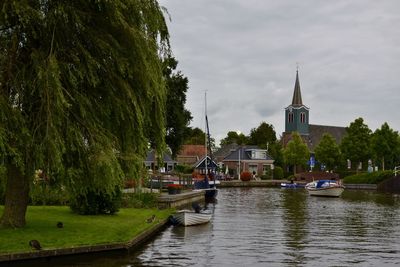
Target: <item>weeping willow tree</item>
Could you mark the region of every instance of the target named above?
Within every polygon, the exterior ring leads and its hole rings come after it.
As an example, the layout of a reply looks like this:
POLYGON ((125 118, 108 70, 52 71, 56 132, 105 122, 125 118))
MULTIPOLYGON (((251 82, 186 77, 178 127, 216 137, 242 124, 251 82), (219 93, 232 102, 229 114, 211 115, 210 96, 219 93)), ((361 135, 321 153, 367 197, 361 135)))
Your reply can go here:
POLYGON ((29 189, 35 170, 42 169, 47 176, 62 180, 75 195, 83 195, 90 191, 111 194, 125 176, 136 177, 142 168, 142 160, 146 153, 149 137, 161 153, 164 147, 165 125, 164 118, 166 91, 162 75, 160 60, 169 53, 168 31, 161 8, 156 0, 60 0, 35 0, 25 1, 5 0, 0 3, 0 163, 6 170, 7 180, 4 211, 0 220, 3 226, 21 227, 25 225, 25 215, 29 198, 29 189))

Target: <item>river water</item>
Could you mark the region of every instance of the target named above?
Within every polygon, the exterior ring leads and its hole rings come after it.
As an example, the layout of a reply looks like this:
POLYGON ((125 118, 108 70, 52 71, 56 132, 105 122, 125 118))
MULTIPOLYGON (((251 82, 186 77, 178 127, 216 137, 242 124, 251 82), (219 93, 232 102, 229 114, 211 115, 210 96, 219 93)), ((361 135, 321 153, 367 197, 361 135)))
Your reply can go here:
POLYGON ((209 203, 206 207, 214 213, 210 223, 204 225, 188 227, 174 226, 169 227, 145 245, 139 251, 97 254, 93 256, 70 257, 64 261, 53 260, 46 262, 52 266, 109 266, 113 267, 142 266, 393 266, 400 265, 400 196, 378 193, 374 191, 346 190, 340 198, 310 197, 304 189, 254 188, 225 188, 220 190, 217 203, 209 203))

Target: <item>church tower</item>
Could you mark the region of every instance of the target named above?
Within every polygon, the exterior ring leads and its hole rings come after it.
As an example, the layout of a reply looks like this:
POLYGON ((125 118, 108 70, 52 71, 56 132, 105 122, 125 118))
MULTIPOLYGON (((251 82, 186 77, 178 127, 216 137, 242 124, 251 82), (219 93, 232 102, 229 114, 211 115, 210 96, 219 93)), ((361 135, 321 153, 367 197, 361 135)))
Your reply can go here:
POLYGON ((299 79, 298 70, 297 68, 296 75, 296 79, 295 83, 293 96, 292 100, 292 104, 285 108, 285 133, 289 133, 297 131, 301 135, 309 135, 309 108, 302 104, 302 100, 299 79))

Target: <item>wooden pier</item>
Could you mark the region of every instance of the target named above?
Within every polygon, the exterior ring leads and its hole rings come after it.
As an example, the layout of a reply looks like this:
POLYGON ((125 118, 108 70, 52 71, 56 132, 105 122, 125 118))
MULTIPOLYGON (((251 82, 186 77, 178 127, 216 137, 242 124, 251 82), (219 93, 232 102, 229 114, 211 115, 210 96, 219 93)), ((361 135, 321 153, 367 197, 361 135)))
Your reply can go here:
POLYGON ((191 203, 196 202, 201 202, 201 203, 205 201, 205 195, 204 191, 189 191, 178 194, 170 195, 166 193, 161 194, 161 195, 158 199, 158 205, 160 209, 171 208, 179 208, 190 205, 191 203))

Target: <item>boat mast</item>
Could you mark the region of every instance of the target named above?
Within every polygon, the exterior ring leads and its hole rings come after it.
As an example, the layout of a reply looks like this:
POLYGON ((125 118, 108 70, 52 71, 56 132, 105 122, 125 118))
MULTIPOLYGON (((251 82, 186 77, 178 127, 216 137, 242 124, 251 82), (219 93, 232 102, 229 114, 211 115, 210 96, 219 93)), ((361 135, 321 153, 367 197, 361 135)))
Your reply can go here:
POLYGON ((205 154, 205 181, 208 182, 207 172, 208 172, 207 156, 208 152, 207 139, 207 92, 205 89, 205 149, 206 147, 205 154))

